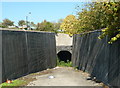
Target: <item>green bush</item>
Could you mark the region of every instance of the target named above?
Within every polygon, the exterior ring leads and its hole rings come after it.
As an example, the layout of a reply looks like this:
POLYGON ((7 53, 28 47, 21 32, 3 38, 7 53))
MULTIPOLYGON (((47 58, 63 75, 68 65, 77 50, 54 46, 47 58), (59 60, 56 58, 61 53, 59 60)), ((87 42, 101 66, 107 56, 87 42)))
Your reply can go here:
POLYGON ((57 66, 66 67, 72 67, 72 62, 68 60, 67 62, 61 61, 58 59, 57 60, 57 66))

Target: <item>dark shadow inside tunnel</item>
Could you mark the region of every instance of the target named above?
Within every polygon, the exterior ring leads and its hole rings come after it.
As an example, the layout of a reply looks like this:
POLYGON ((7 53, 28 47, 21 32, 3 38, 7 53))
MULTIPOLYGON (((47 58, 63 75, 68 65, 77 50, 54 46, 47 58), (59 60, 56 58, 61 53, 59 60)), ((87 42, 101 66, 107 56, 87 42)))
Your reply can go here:
POLYGON ((71 61, 71 56, 72 56, 70 52, 68 51, 60 51, 57 55, 58 59, 61 61, 67 62, 68 60, 71 61))

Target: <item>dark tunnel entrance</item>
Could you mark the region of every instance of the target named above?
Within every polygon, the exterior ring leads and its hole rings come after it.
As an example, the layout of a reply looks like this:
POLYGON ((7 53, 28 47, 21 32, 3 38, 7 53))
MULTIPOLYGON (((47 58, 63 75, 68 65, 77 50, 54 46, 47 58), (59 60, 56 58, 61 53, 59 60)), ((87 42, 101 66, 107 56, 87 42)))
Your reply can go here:
POLYGON ((62 61, 67 62, 68 60, 71 61, 71 56, 72 56, 70 52, 68 51, 60 51, 57 55, 59 60, 62 61))

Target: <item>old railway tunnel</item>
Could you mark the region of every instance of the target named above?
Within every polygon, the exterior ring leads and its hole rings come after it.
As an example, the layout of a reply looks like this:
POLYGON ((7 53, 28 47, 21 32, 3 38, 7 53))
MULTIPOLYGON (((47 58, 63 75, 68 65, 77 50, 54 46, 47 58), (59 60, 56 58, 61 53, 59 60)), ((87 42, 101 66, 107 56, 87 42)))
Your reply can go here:
POLYGON ((57 35, 56 33, 56 46, 57 56, 60 61, 66 61, 64 62, 71 61, 72 51, 72 43, 73 37, 72 37, 67 34, 62 33, 58 33, 57 35))

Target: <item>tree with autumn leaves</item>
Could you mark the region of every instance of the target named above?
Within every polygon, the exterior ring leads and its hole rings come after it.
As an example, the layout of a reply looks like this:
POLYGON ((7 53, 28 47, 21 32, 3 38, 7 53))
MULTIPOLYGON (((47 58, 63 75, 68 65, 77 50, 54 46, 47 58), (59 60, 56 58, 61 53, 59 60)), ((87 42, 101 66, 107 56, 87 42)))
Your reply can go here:
POLYGON ((64 32, 70 35, 75 34, 78 32, 78 21, 74 15, 68 15, 63 21, 63 22, 60 27, 64 32))
POLYGON ((104 29, 102 30, 102 34, 99 37, 99 39, 101 39, 105 37, 106 36, 110 36, 111 38, 112 39, 108 42, 111 43, 115 41, 119 38, 120 38, 120 2, 94 2, 89 4, 88 4, 84 7, 86 8, 82 8, 82 11, 77 13, 77 16, 70 15, 65 18, 61 26, 61 29, 65 30, 63 31, 65 32, 72 35, 73 34, 87 32, 100 29, 104 29))

